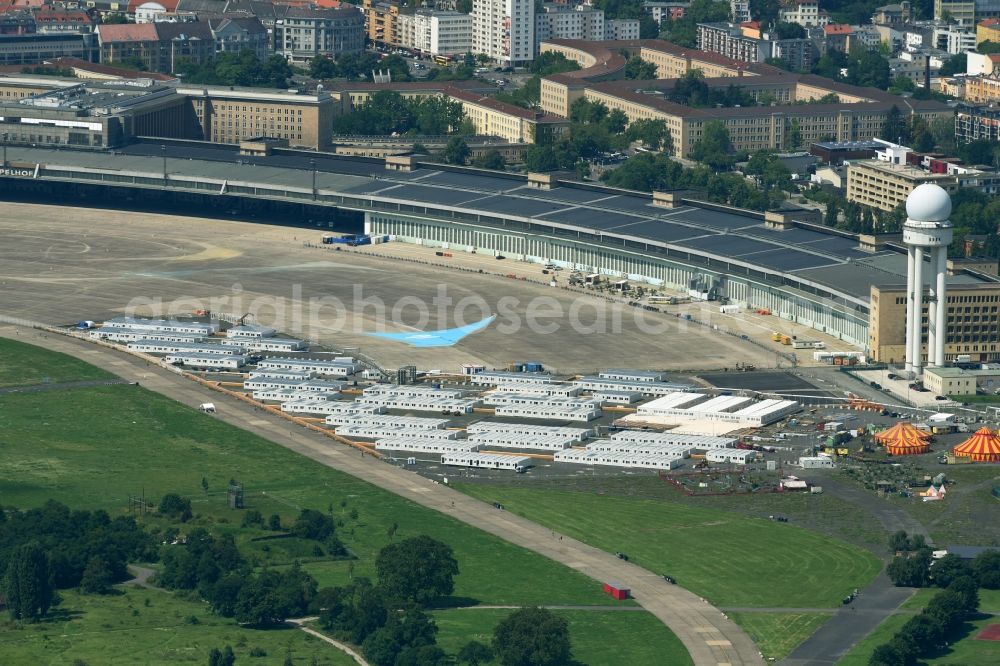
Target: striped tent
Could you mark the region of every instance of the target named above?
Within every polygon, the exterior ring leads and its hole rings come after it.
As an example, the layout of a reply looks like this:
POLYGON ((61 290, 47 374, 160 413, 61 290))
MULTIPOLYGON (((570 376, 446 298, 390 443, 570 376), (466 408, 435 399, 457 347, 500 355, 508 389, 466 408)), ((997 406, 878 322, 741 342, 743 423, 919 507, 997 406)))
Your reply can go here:
POLYGON ((874 436, 877 442, 884 445, 887 453, 894 456, 919 454, 930 451, 929 441, 931 434, 918 429, 908 422, 902 422, 874 436))
POLYGON ((978 430, 965 441, 954 448, 952 452, 957 456, 966 456, 975 462, 1000 462, 1000 437, 987 427, 983 427, 978 430))

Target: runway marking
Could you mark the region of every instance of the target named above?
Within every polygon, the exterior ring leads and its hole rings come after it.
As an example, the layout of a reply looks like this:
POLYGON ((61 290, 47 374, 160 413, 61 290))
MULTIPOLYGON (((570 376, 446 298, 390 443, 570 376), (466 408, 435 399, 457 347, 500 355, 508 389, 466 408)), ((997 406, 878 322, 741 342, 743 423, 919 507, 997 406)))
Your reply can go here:
POLYGON ((707 640, 705 644, 714 647, 729 647, 732 645, 730 640, 707 640))
POLYGON ((421 487, 411 487, 407 490, 410 490, 412 492, 420 492, 422 493, 431 492, 431 488, 421 487))
POLYGON ((258 426, 264 426, 269 425, 269 421, 261 419, 254 419, 247 422, 251 425, 258 426))

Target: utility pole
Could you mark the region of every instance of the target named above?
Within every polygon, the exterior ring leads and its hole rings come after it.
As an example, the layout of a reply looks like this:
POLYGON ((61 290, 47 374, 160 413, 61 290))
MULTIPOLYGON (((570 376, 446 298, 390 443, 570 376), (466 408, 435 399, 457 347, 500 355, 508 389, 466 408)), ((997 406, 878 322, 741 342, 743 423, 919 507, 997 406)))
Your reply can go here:
POLYGON ((167 184, 167 163, 166 146, 161 144, 162 166, 162 172, 163 184, 165 188, 167 184))

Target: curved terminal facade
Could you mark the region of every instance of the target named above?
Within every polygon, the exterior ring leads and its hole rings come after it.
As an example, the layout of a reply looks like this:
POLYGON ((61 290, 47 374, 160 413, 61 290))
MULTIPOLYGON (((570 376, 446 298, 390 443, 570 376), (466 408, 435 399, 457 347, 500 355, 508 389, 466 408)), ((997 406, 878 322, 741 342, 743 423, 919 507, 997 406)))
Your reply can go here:
MULTIPOLYGON (((7 167, 0 174, 0 196, 19 196, 47 202, 99 200, 104 207, 125 200, 177 211, 182 205, 203 213, 216 209, 232 214, 265 212, 273 219, 303 226, 341 226, 343 219, 363 220, 365 231, 400 241, 460 251, 494 254, 537 263, 554 263, 585 272, 667 287, 699 299, 725 300, 806 325, 865 350, 871 346, 870 317, 878 285, 906 285, 907 253, 903 246, 835 231, 796 219, 796 214, 755 213, 681 199, 667 193, 646 194, 578 183, 561 183, 547 175, 520 176, 420 163, 414 157, 350 158, 287 151, 280 154, 241 155, 235 147, 187 143, 161 146, 159 142, 136 144, 112 154, 10 146, 7 167)), ((972 288, 996 286, 996 278, 970 272, 948 277, 949 285, 972 288)))

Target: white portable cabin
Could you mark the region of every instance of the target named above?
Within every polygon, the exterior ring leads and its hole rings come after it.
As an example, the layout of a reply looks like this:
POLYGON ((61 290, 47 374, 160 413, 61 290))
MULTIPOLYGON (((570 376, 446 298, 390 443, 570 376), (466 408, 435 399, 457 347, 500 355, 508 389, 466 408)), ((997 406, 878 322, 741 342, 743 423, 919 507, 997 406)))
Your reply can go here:
POLYGON ((275 329, 259 325, 248 324, 230 327, 226 332, 226 338, 253 338, 257 339, 264 338, 273 337, 276 333, 275 329))
POLYGON ((464 440, 419 439, 403 436, 378 439, 375 444, 376 450, 387 451, 403 451, 423 453, 435 453, 439 454, 473 452, 477 450, 477 444, 464 440))
POLYGON ((738 440, 736 438, 704 435, 697 435, 678 433, 635 430, 621 430, 610 434, 609 439, 615 441, 645 444, 674 444, 688 446, 695 449, 704 450, 715 448, 733 448, 738 440))
POLYGON ((290 370, 281 370, 273 368, 265 369, 252 370, 247 381, 261 382, 265 382, 277 380, 291 380, 304 381, 314 377, 314 373, 308 371, 290 370))
POLYGON ((245 351, 244 347, 234 346, 226 346, 204 342, 172 342, 143 339, 127 343, 127 349, 134 351, 153 354, 200 353, 242 355, 245 351))
POLYGON ((185 322, 174 320, 135 318, 129 317, 118 317, 103 322, 101 329, 121 329, 162 333, 185 333, 206 336, 213 335, 217 329, 213 324, 196 322, 185 322))
POLYGON ((245 365, 248 360, 245 356, 233 354, 203 353, 177 353, 168 355, 164 359, 168 364, 181 365, 189 367, 200 367, 224 370, 235 370, 245 365))
POLYGON ((257 364, 260 370, 290 370, 304 372, 310 372, 322 376, 344 377, 352 374, 361 368, 352 359, 344 360, 323 360, 300 358, 277 357, 266 359, 257 364))
POLYGON ((470 433, 469 440, 477 443, 480 448, 502 448, 549 451, 559 451, 572 445, 575 441, 572 437, 553 435, 538 435, 501 432, 470 433))
POLYGON ((604 371, 599 372, 599 378, 603 379, 612 380, 647 382, 660 382, 665 378, 665 374, 660 372, 628 369, 609 369, 604 371))
POLYGON ((478 468, 501 469, 520 471, 532 466, 532 458, 499 454, 487 454, 475 452, 457 452, 444 454, 441 461, 444 465, 478 468))
POLYGON ((751 461, 756 457, 756 453, 752 450, 738 449, 712 449, 705 452, 705 460, 709 462, 724 463, 745 464, 751 461))
MULTIPOLYGON (((342 411, 331 414, 326 420, 328 425, 348 425, 386 427, 405 427, 422 430, 439 429, 445 428, 448 423, 448 419, 442 419, 407 416, 400 416, 381 413, 364 413, 348 411, 342 411)), ((351 403, 339 403, 343 404, 353 404, 351 403)))
POLYGON ((364 426, 344 425, 336 428, 337 435, 354 438, 376 439, 400 437, 419 439, 454 440, 459 438, 459 431, 439 429, 418 429, 402 426, 364 426))
POLYGON ((592 436, 593 430, 585 428, 579 428, 560 426, 546 426, 529 424, 492 421, 485 420, 469 424, 466 429, 469 434, 482 433, 510 433, 528 435, 553 436, 563 436, 571 438, 573 442, 580 442, 592 436))
POLYGON ((832 458, 828 456, 803 456, 799 458, 799 465, 805 469, 830 468, 834 468, 834 463, 832 458))
POLYGON ((598 376, 585 376, 580 379, 572 381, 573 385, 579 387, 585 392, 610 391, 638 392, 644 396, 658 397, 690 389, 689 385, 651 381, 643 381, 632 379, 615 379, 598 376))

